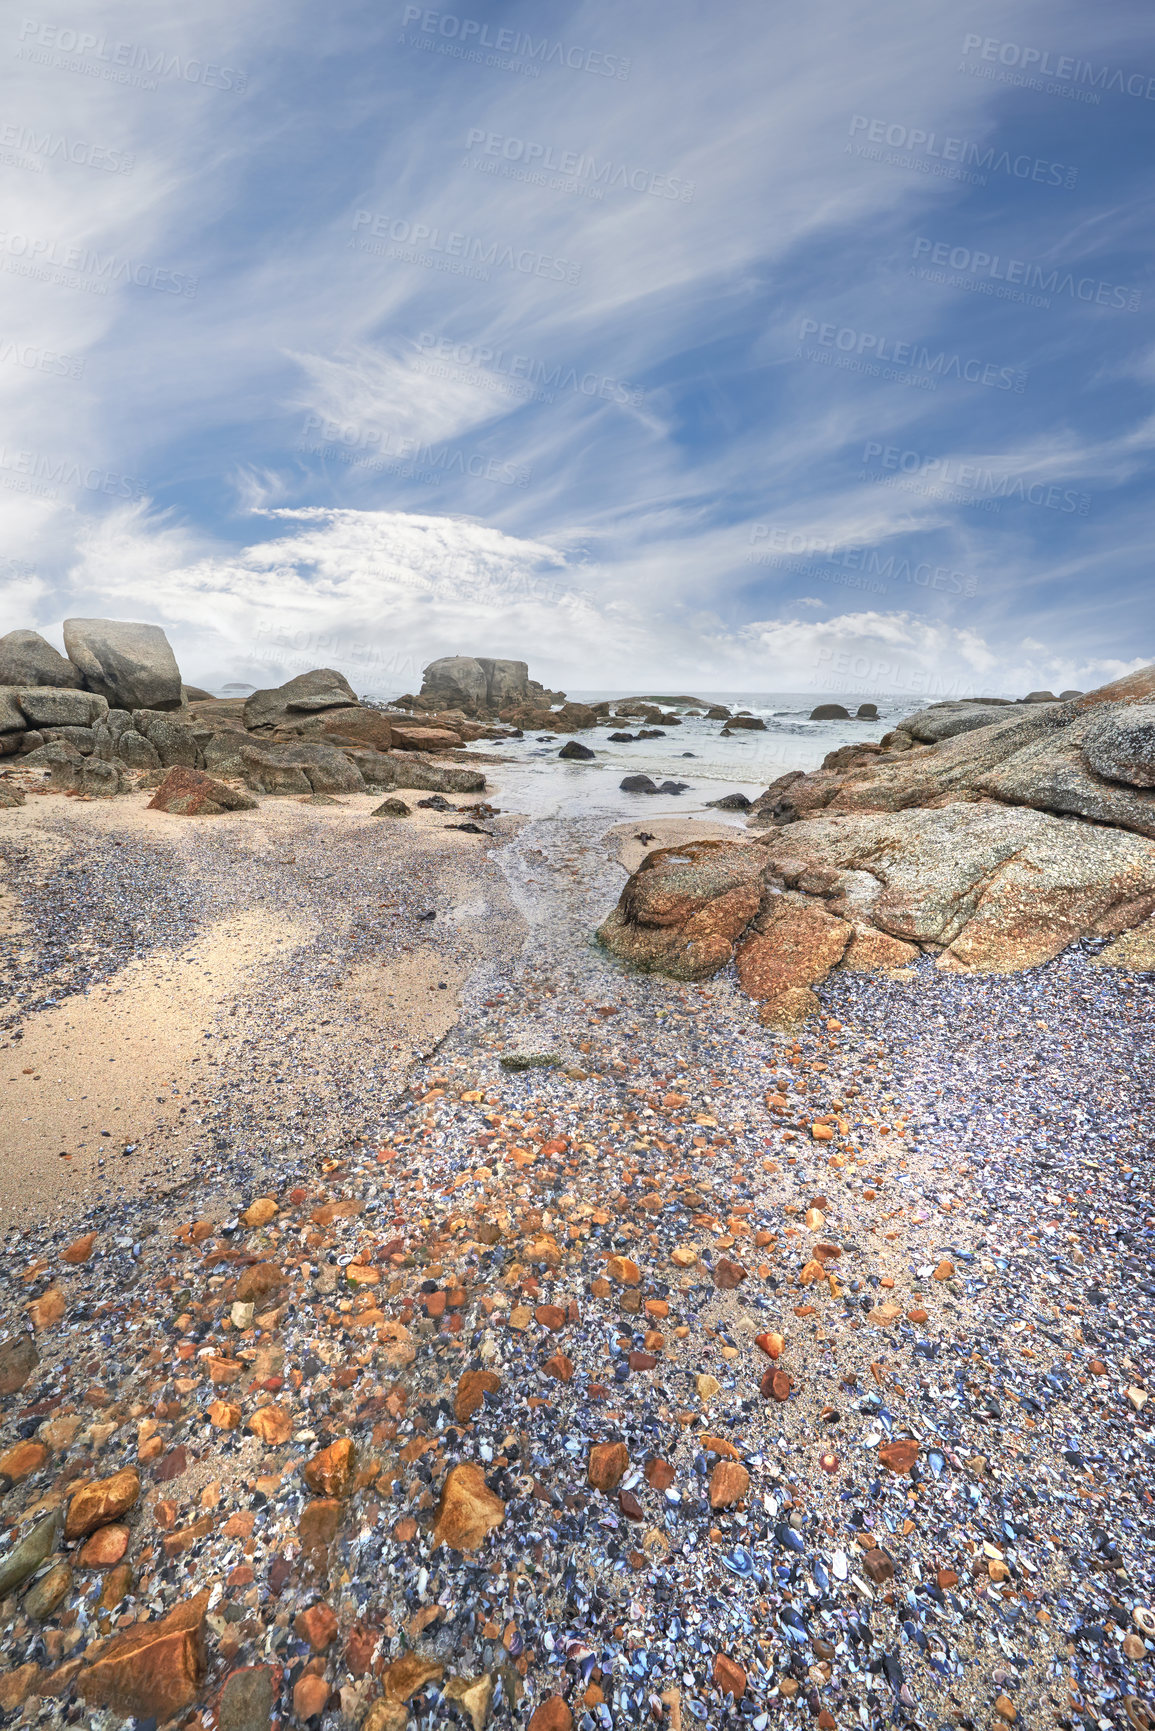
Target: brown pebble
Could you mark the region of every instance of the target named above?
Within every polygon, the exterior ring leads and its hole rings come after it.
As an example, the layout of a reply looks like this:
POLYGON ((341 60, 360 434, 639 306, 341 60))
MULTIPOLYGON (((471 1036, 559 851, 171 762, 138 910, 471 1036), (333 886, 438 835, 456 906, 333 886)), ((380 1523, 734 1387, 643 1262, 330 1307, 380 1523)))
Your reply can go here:
POLYGON ((725 1509, 745 1499, 748 1493, 750 1481, 748 1472, 744 1466, 731 1460, 722 1460, 714 1467, 709 1484, 709 1499, 711 1508, 715 1510, 725 1509))
POLYGON ((83 1568, 106 1569, 120 1563, 127 1551, 130 1537, 129 1529, 120 1523, 111 1523, 94 1531, 82 1547, 76 1559, 79 1566, 83 1568))
POLYGON ((587 1480, 591 1487, 608 1493, 616 1488, 629 1464, 628 1449, 623 1442, 596 1444, 590 1451, 587 1470, 587 1480))
POLYGON ((713 1683, 724 1694, 730 1694, 737 1701, 745 1695, 747 1686, 747 1673, 741 1665, 725 1654, 717 1653, 714 1660, 713 1671, 713 1683))
POLYGON ((747 1277, 747 1271, 741 1264, 726 1258, 722 1258, 714 1265, 713 1274, 715 1285, 721 1290, 735 1290, 747 1277))

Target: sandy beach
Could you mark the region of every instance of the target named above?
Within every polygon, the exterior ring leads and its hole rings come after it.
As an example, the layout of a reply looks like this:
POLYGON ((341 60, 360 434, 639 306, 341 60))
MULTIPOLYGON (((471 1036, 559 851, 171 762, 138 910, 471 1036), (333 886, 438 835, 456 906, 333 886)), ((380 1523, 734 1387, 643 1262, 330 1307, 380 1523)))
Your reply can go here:
POLYGON ((364 796, 323 807, 286 800, 202 821, 144 812, 144 796, 92 804, 44 796, 9 814, 7 1088, 22 1109, 5 1117, 6 1327, 0 1354, 9 1545, 0 1555, 7 1660, 0 1701, 24 1722, 116 1724, 130 1701, 143 1721, 204 1727, 498 1725, 1009 1725, 1141 1726, 1154 1642, 1147 1392, 1152 1372, 1150 977, 1100 971, 1079 947, 1030 973, 974 980, 919 965, 892 979, 837 971, 818 989, 822 1012, 794 1033, 767 1028, 729 973, 698 986, 626 971, 590 940, 645 848, 695 834, 687 820, 500 815, 489 839, 448 829, 452 813, 374 820, 364 796), (53 1537, 93 1497, 107 1558, 98 1568, 53 1537))

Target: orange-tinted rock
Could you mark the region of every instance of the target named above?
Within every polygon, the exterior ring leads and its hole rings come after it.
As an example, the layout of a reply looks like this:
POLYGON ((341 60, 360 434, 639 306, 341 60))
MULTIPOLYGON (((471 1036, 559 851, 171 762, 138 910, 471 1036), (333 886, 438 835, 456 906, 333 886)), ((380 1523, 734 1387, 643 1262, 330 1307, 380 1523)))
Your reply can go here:
POLYGON ((111 1568, 105 1579, 99 1601, 100 1608, 106 1610, 115 1610, 123 1600, 133 1589, 133 1576, 131 1565, 125 1561, 111 1568))
POLYGON ((98 1527, 116 1520, 134 1506, 140 1495, 141 1483, 139 1473, 130 1466, 103 1480, 90 1481, 75 1492, 69 1502, 65 1525, 65 1537, 71 1539, 84 1536, 98 1527))
POLYGON ((640 1285, 641 1275, 637 1263, 623 1256, 614 1256, 609 1259, 606 1266, 606 1272, 609 1278, 619 1284, 631 1287, 640 1285))
POLYGON ((349 1634, 344 1651, 345 1664, 353 1676, 358 1678, 368 1673, 379 1637, 378 1630, 359 1622, 354 1625, 349 1634))
POLYGON ((293 1431, 293 1420, 289 1409, 270 1404, 258 1409, 247 1421, 247 1428, 256 1435, 268 1446, 279 1446, 288 1440, 293 1431))
POLYGON ((455 1416, 459 1422, 467 1422, 483 1406, 485 1393, 497 1393, 502 1385, 501 1378, 494 1372, 486 1370, 466 1370, 459 1378, 454 1400, 455 1416))
POLYGON ((646 1480, 655 1490, 663 1492, 674 1484, 676 1479, 676 1472, 671 1463, 659 1458, 652 1458, 645 1463, 644 1474, 646 1480))
POLYGON ((433 1536, 435 1546, 443 1544, 464 1552, 473 1552, 479 1548, 488 1532, 503 1523, 506 1504, 487 1487, 481 1468, 471 1463, 462 1463, 452 1468, 447 1475, 441 1490, 433 1536))
POLYGON ((793 1387, 793 1380, 788 1373, 782 1370, 768 1369, 761 1379, 760 1390, 763 1398, 784 1402, 788 1399, 793 1387))
POLYGON ((61 1254, 61 1260, 72 1265, 81 1264, 88 1260, 97 1239, 97 1232, 92 1232, 75 1239, 61 1254))
POLYGON ((542 1702, 535 1710, 529 1722, 528 1731, 571 1731, 573 1721, 570 1709, 562 1697, 557 1695, 552 1695, 542 1702))
POLYGON ((341 1503, 335 1499, 315 1499, 306 1505, 298 1521, 298 1532, 302 1545, 307 1549, 327 1546, 334 1538, 341 1520, 341 1503))
POLYGON ((439 1681, 444 1674, 444 1665, 411 1651, 388 1665, 382 1674, 382 1685, 386 1700, 404 1704, 429 1683, 439 1681))
POLYGON ((307 1673, 296 1682, 293 1691, 293 1709, 295 1717, 304 1722, 317 1716, 326 1708, 331 1692, 331 1686, 323 1677, 307 1673))
POLYGON ((565 1310, 561 1307, 556 1305, 543 1304, 536 1307, 534 1312, 535 1320, 542 1326, 554 1332, 558 1332, 564 1328, 567 1319, 565 1310))
POLYGON ((785 1338, 779 1333, 766 1331, 758 1334, 755 1338, 755 1343, 766 1355, 775 1360, 781 1355, 785 1345, 785 1338))
POLYGON ((629 1456, 626 1444, 622 1442, 596 1444, 590 1451, 587 1470, 587 1481, 591 1487, 608 1493, 616 1489, 629 1464, 629 1456))
POLYGON ((82 1669, 77 1680, 77 1693, 89 1706, 110 1708, 124 1717, 133 1716, 165 1721, 194 1703, 206 1675, 203 1630, 208 1594, 204 1592, 178 1606, 163 1618, 136 1625, 113 1639, 91 1664, 82 1669))
POLYGON ((287 1278, 281 1268, 273 1261, 260 1261, 242 1270, 237 1283, 235 1298, 237 1302, 246 1303, 265 1299, 270 1293, 277 1291, 287 1278))
POLYGON ((318 1602, 298 1614, 294 1621, 294 1630, 300 1640, 307 1641, 314 1652, 322 1652, 333 1642, 338 1632, 339 1625, 336 1615, 330 1606, 323 1602, 318 1602))
POLYGON ((893 1560, 887 1552, 879 1547, 873 1547, 864 1554, 863 1566, 868 1577, 876 1584, 881 1584, 893 1578, 895 1573, 893 1560))
POLYGON ((177 815, 214 815, 227 811, 255 809, 258 803, 255 799, 192 767, 180 765, 171 767, 149 803, 149 808, 177 815))
POLYGON ((853 928, 846 922, 807 904, 794 902, 784 897, 770 897, 754 923, 753 932, 738 947, 735 959, 741 986, 753 998, 763 1000, 779 999, 788 990, 808 987, 824 979, 846 950, 853 928))
POLYGON ((548 1375, 564 1383, 571 1381, 574 1374, 574 1366, 572 1361, 564 1354, 559 1351, 553 1354, 545 1363, 543 1368, 548 1375))
POLYGON ((30 1440, 19 1443, 0 1456, 0 1477, 6 1477, 13 1485, 37 1471, 44 1463, 48 1455, 48 1450, 44 1443, 30 1440))
POLYGON ((736 1701, 744 1696, 747 1686, 747 1675, 745 1669, 738 1663, 725 1654, 719 1653, 714 1656, 713 1680, 716 1687, 724 1694, 731 1694, 736 1701))
POLYGON ((722 1460, 714 1467, 709 1483, 709 1499, 711 1508, 715 1510, 727 1508, 746 1498, 750 1483, 748 1471, 739 1463, 729 1460, 722 1460))
POLYGON ((869 926, 855 928, 842 961, 842 966, 850 971, 865 972, 883 971, 910 966, 919 959, 921 953, 916 946, 869 926))
POLYGON ((900 1439, 879 1446, 879 1462, 897 1476, 910 1473, 919 1455, 920 1445, 912 1439, 900 1439))
POLYGON ((954 1264, 945 1258, 938 1263, 933 1272, 932 1279, 941 1282, 954 1278, 955 1272, 954 1264))
POLYGON ((936 1583, 940 1589, 945 1591, 958 1585, 959 1577, 955 1570, 944 1568, 936 1571, 936 1583))
POLYGON ((129 1528, 119 1523, 111 1523, 94 1531, 81 1548, 76 1560, 79 1567, 101 1569, 110 1568, 121 1562, 126 1553, 130 1538, 129 1528))
POLYGON ((338 1439, 316 1454, 307 1464, 304 1470, 305 1483, 316 1495, 341 1499, 348 1496, 353 1487, 356 1470, 356 1448, 351 1438, 338 1439))
POLYGON ((0 1674, 0 1712, 8 1713, 14 1711, 34 1692, 39 1693, 38 1686, 42 1673, 38 1663, 30 1662, 0 1674))
POLYGON ((215 1386, 226 1386, 240 1379, 246 1368, 244 1362, 237 1359, 220 1356, 211 1356, 205 1360, 209 1372, 210 1382, 215 1386))
POLYGON ((210 1404, 207 1410, 207 1417, 214 1428, 225 1430, 235 1429, 239 1425, 243 1410, 239 1405, 219 1399, 210 1404))
POLYGON ((67 1305, 64 1293, 58 1287, 51 1287, 25 1307, 35 1329, 40 1331, 53 1325, 62 1319, 66 1311, 67 1305))
POLYGON ((747 1271, 740 1263, 722 1257, 714 1266, 713 1276, 716 1286, 722 1290, 733 1290, 747 1278, 747 1271))

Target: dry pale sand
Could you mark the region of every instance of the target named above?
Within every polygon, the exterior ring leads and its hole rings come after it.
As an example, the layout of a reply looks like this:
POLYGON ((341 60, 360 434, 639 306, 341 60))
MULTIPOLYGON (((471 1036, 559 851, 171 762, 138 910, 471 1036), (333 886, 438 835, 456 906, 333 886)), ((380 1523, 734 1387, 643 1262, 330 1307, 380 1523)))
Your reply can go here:
MULTIPOLYGON (((195 881, 206 914, 191 942, 165 943, 133 958, 85 990, 58 989, 59 1005, 22 1016, 22 1037, 0 1045, 0 1225, 77 1211, 102 1190, 175 1189, 187 1181, 225 1102, 234 1122, 261 1120, 269 1149, 288 1115, 313 1110, 315 1124, 340 1120, 349 1095, 395 1092, 415 1057, 429 1054, 457 1020, 468 972, 509 941, 511 912, 479 896, 492 843, 446 827, 453 815, 415 809, 409 820, 372 819, 380 795, 351 796, 329 807, 268 798, 254 811, 191 820, 149 810, 147 793, 100 802, 34 794, 23 807, 0 814, 0 862, 20 851, 42 874, 114 846, 119 857, 142 841, 145 877, 195 881), (442 904, 438 926, 383 915, 364 942, 364 871, 442 904)), ((19 873, 6 868, 0 876, 0 935, 16 950, 39 941, 21 909, 19 873)), ((148 884, 140 913, 148 937, 148 884)), ((79 954, 87 934, 67 931, 79 954)))
MULTIPOLYGON (((22 1212, 43 1210, 65 1184, 70 1191, 98 1178, 103 1157, 180 1133, 179 1119, 198 1089, 195 1067, 203 1063, 204 1033, 222 1004, 243 990, 246 977, 279 951, 301 944, 309 934, 304 927, 260 912, 214 922, 199 940, 173 953, 134 961, 100 986, 29 1019, 23 1041, 2 1053, 8 1074, 0 1073, 5 1107, 0 1125, 0 1222, 12 1203, 22 1212)), ((146 1157, 134 1168, 138 1175, 151 1165, 146 1157)))

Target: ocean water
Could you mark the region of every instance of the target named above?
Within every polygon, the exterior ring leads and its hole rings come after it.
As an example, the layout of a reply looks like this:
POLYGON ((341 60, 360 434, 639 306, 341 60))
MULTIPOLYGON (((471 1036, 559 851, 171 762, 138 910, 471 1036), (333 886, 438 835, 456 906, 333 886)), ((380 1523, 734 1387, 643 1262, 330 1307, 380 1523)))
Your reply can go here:
MULTIPOLYGON (((684 716, 680 726, 669 727, 663 738, 616 745, 608 742, 609 731, 634 731, 648 724, 635 719, 573 735, 527 734, 523 741, 477 743, 478 752, 496 752, 513 761, 487 769, 487 777, 498 791, 491 798, 505 811, 526 813, 532 817, 605 816, 607 826, 638 816, 703 816, 744 828, 744 814, 709 811, 706 803, 736 791, 753 800, 776 778, 791 770, 809 770, 819 767, 826 753, 842 745, 877 739, 920 705, 908 699, 878 702, 879 720, 809 721, 810 710, 825 701, 847 701, 797 693, 715 693, 703 691, 692 694, 707 702, 728 704, 733 710, 746 710, 765 721, 766 732, 736 731, 726 740, 720 737, 724 722, 689 717, 684 706, 662 706, 684 716), (659 783, 670 779, 688 784, 681 795, 625 794, 618 786, 624 775, 645 773, 659 783), (558 752, 571 736, 596 752, 594 761, 559 761, 558 752)), ((574 701, 593 702, 633 695, 606 691, 573 691, 568 694, 574 701)))

